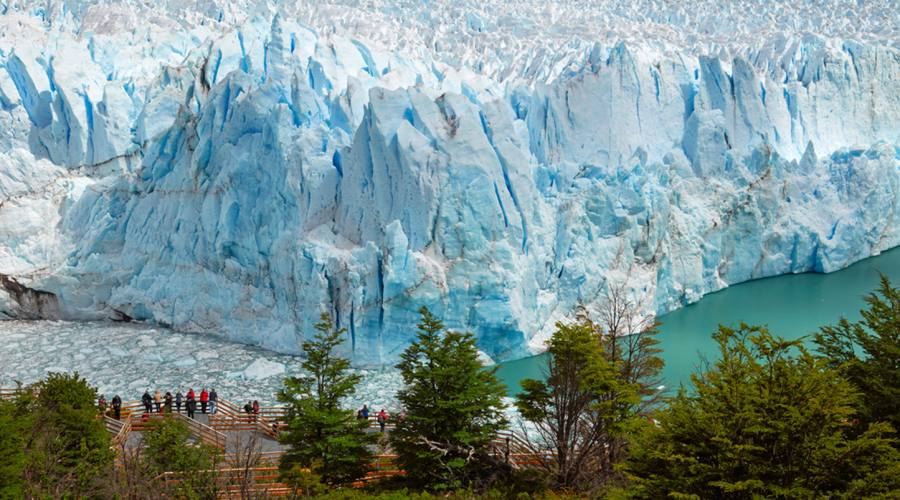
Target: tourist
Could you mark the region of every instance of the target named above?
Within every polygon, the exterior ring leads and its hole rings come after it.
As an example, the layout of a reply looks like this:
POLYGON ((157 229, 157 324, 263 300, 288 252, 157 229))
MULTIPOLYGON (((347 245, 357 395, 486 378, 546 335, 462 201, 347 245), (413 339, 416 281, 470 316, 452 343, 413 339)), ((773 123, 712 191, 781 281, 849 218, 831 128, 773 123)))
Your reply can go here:
POLYGON ((384 409, 383 409, 378 413, 377 417, 377 421, 379 425, 381 433, 385 433, 385 428, 388 417, 388 416, 384 409))
POLYGON ((215 414, 216 410, 217 400, 217 394, 215 390, 216 389, 211 389, 209 393, 209 404, 210 412, 211 414, 215 414))
POLYGON ((121 416, 121 408, 122 402, 121 398, 117 395, 115 395, 112 400, 112 405, 114 412, 114 416, 116 420, 120 420, 121 416))
POLYGON ((367 405, 364 404, 364 405, 361 411, 362 415, 362 418, 367 419, 369 418, 369 408, 368 410, 367 405))
POLYGON ((173 397, 171 393, 167 391, 165 394, 164 399, 164 404, 165 412, 167 413, 171 413, 172 411, 173 397))
POLYGON ((98 403, 99 409, 101 414, 104 415, 106 414, 107 406, 107 402, 104 395, 100 395, 100 397, 98 403))
POLYGON ((180 390, 181 389, 179 389, 175 396, 175 400, 176 410, 179 414, 181 411, 183 396, 180 390))
MULTIPOLYGON (((196 403, 195 394, 192 388, 189 388, 189 389, 186 395, 186 405, 192 405, 195 412, 196 410, 196 403)), ((193 416, 190 417, 193 418, 193 416)))
POLYGON ((252 408, 254 416, 253 418, 254 422, 257 420, 258 416, 260 413, 260 406, 257 400, 253 400, 252 408))
POLYGON ((145 413, 152 413, 152 399, 149 393, 149 389, 147 389, 143 395, 141 399, 145 409, 145 413))
POLYGON ((252 414, 253 412, 253 408, 252 403, 248 401, 243 407, 244 411, 248 414, 248 422, 252 422, 253 418, 252 414))
POLYGON ((203 388, 200 395, 200 399, 202 411, 202 413, 206 414, 207 412, 207 407, 209 399, 209 395, 206 389, 204 388, 203 388))
POLYGON ((157 389, 154 394, 154 400, 156 408, 156 412, 159 413, 161 412, 162 395, 160 390, 158 389, 157 389))
POLYGON ((193 398, 189 398, 188 400, 187 398, 186 406, 187 414, 190 419, 194 419, 195 417, 196 406, 196 402, 193 398))
POLYGON ((363 415, 362 409, 359 409, 357 412, 356 416, 358 420, 361 420, 365 418, 363 415))

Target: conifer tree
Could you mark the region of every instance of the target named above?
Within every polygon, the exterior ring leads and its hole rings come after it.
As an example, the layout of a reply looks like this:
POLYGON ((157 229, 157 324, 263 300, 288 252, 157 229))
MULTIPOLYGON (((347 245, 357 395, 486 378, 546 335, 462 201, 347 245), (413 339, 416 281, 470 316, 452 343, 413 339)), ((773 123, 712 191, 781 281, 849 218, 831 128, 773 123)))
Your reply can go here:
POLYGON ((30 430, 32 423, 31 415, 27 411, 23 411, 14 401, 6 401, 0 400, 0 458, 0 498, 21 498, 25 496, 24 472, 26 464, 25 445, 26 433, 30 430))
POLYGON ((108 471, 114 455, 110 449, 110 437, 99 414, 96 389, 92 387, 76 373, 49 373, 47 378, 34 384, 21 393, 16 403, 20 411, 29 413, 30 427, 26 432, 24 441, 26 458, 24 473, 25 481, 31 491, 27 496, 52 497, 70 496, 75 497, 90 496, 100 488, 100 480, 108 471))
POLYGON ((453 489, 471 485, 490 471, 490 446, 495 434, 507 424, 503 414, 505 389, 498 381, 493 370, 484 369, 479 361, 473 334, 446 331, 442 322, 423 306, 416 339, 403 353, 398 368, 406 386, 397 395, 407 413, 391 434, 391 443, 408 478, 415 485, 434 490, 453 489))
POLYGON ((900 488, 898 453, 894 448, 889 426, 877 423, 860 433, 853 432, 857 395, 852 385, 806 350, 802 340, 788 341, 772 336, 765 328, 743 325, 737 330, 721 327, 714 337, 718 344, 721 358, 709 370, 692 376, 693 392, 682 389, 658 415, 658 426, 650 427, 626 466, 634 481, 632 493, 641 498, 853 498, 886 497, 900 488))
POLYGON ((860 311, 862 316, 860 321, 852 323, 842 317, 837 325, 823 327, 815 337, 819 352, 830 366, 837 368, 841 374, 857 387, 862 394, 860 418, 864 424, 880 421, 891 423, 895 430, 900 430, 900 290, 894 288, 886 277, 882 275, 879 291, 866 297, 867 308, 860 311))
POLYGON ((291 447, 281 460, 280 467, 286 481, 298 476, 297 468, 309 468, 327 484, 333 485, 346 484, 366 475, 371 455, 368 446, 374 442, 374 435, 367 433, 368 421, 356 419, 353 411, 344 409, 341 405, 347 397, 353 395, 360 380, 360 375, 351 373, 349 360, 336 355, 336 349, 344 340, 346 329, 336 330, 329 315, 323 314, 319 323, 315 325, 316 334, 301 345, 307 359, 301 365, 308 375, 286 379, 277 399, 287 405, 287 428, 279 440, 291 447))

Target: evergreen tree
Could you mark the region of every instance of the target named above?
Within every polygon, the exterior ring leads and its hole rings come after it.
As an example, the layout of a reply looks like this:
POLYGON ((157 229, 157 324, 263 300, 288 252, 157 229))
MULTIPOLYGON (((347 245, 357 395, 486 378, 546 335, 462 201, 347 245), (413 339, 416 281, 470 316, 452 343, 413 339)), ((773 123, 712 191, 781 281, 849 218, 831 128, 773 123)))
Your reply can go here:
POLYGON ((397 422, 396 428, 391 434, 391 443, 409 480, 416 485, 434 490, 453 489, 470 485, 482 476, 490 473, 489 447, 497 432, 507 425, 503 413, 505 389, 498 381, 493 370, 484 369, 478 359, 478 352, 472 334, 445 331, 443 324, 424 306, 420 309, 421 319, 417 338, 404 352, 398 365, 405 386, 397 395, 406 411, 405 417, 397 422))
POLYGON ((21 412, 28 412, 31 425, 25 435, 26 463, 24 473, 25 480, 34 496, 87 496, 99 488, 101 479, 108 471, 114 456, 110 448, 110 439, 96 404, 98 392, 76 373, 71 375, 62 373, 50 373, 47 378, 31 386, 21 393, 17 403, 21 412))
POLYGON ((823 327, 815 337, 818 349, 828 363, 839 370, 841 374, 857 387, 862 394, 860 418, 863 423, 882 421, 890 423, 896 429, 900 429, 900 290, 893 288, 886 277, 882 275, 879 291, 866 297, 868 307, 861 311, 862 320, 852 323, 842 317, 837 325, 823 327))
POLYGON ((327 484, 333 485, 349 483, 366 475, 371 456, 368 446, 374 443, 375 436, 367 433, 368 421, 355 418, 355 412, 341 408, 342 402, 354 393, 361 377, 350 372, 350 361, 335 354, 336 348, 341 344, 346 333, 345 329, 335 330, 331 318, 324 313, 319 323, 315 325, 316 335, 301 345, 307 359, 301 364, 308 376, 292 377, 285 380, 284 385, 277 398, 288 406, 286 430, 280 440, 291 447, 282 459, 280 466, 285 480, 303 476, 295 469, 310 468, 327 484))
POLYGON ((640 386, 625 379, 618 359, 609 359, 597 327, 588 320, 568 325, 559 323, 549 343, 545 381, 533 380, 522 380, 523 392, 517 396, 517 406, 523 418, 531 423, 535 437, 527 438, 536 452, 548 449, 553 452, 542 460, 541 465, 554 476, 558 488, 585 490, 607 485, 619 476, 614 467, 620 460, 612 456, 613 449, 622 456, 628 434, 646 422, 639 413, 640 386))
POLYGON ((884 424, 874 425, 854 438, 849 431, 853 426, 857 396, 852 386, 805 349, 802 340, 788 341, 772 336, 765 328, 743 325, 737 330, 721 327, 714 337, 719 346, 721 359, 709 370, 692 376, 694 393, 682 389, 659 415, 659 425, 649 428, 626 467, 635 480, 633 491, 635 496, 647 498, 796 498, 844 497, 855 498, 886 495, 900 487, 898 455, 889 437, 890 427, 884 424))
POLYGON ((25 493, 24 474, 26 464, 25 445, 25 439, 33 423, 31 416, 27 411, 23 411, 15 401, 6 401, 0 400, 0 458, 0 498, 23 498, 25 493))

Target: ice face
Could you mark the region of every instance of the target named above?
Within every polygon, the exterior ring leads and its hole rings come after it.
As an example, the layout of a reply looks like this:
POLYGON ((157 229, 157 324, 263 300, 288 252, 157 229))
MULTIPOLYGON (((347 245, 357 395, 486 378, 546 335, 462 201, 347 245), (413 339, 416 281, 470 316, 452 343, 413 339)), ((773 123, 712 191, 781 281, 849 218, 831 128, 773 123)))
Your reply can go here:
MULTIPOLYGON (((485 358, 502 362, 540 349, 554 325, 580 307, 594 313, 611 286, 624 286, 646 315, 669 311, 733 283, 789 272, 830 272, 900 244, 900 54, 896 46, 899 11, 872 2, 852 14, 857 32, 841 33, 835 26, 849 15, 837 3, 808 8, 741 2, 747 13, 721 24, 693 11, 643 16, 653 5, 586 9, 582 18, 569 7, 526 1, 513 14, 490 2, 411 6, 263 6, 250 18, 250 3, 181 2, 149 13, 139 2, 54 2, 47 8, 0 5, 0 125, 0 273, 11 278, 0 290, 0 313, 9 317, 132 318, 191 332, 205 332, 283 352, 296 352, 324 311, 347 333, 346 353, 359 365, 390 364, 413 337, 418 307, 428 306, 452 328, 473 330, 485 358)), ((267 376, 273 367, 261 366, 236 378, 267 376)), ((195 356, 172 360, 186 367, 203 360, 195 356)))

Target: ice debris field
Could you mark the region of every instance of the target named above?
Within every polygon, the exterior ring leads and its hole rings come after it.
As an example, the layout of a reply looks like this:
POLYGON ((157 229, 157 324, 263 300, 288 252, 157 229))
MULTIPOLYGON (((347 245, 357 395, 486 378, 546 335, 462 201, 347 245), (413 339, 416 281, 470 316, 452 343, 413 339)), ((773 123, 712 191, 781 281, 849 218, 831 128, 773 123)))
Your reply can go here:
MULTIPOLYGON (((135 320, 293 354, 324 310, 349 332, 345 350, 358 366, 389 366, 412 337, 419 307, 428 306, 452 328, 472 330, 485 356, 499 362, 541 350, 556 321, 570 317, 577 306, 595 311, 611 286, 624 286, 650 316, 671 310, 734 283, 785 273, 833 271, 900 244, 900 11, 895 2, 641 1, 632 2, 378 1, 0 1, 0 316, 17 319, 135 320)), ((164 369, 191 361, 172 354, 164 369)))
MULTIPOLYGON (((303 373, 298 358, 235 343, 214 336, 180 333, 144 325, 54 321, 10 321, 0 323, 0 388, 15 387, 16 381, 28 384, 41 379, 49 372, 78 372, 110 400, 115 393, 127 400, 137 400, 145 389, 167 391, 208 388, 215 388, 222 397, 237 402, 259 400, 261 404, 276 404, 275 393, 283 387, 283 378, 303 373)), ((398 408, 394 395, 400 379, 388 371, 359 370, 363 378, 355 396, 345 402, 350 407, 360 407, 365 404, 379 408, 398 408)))

